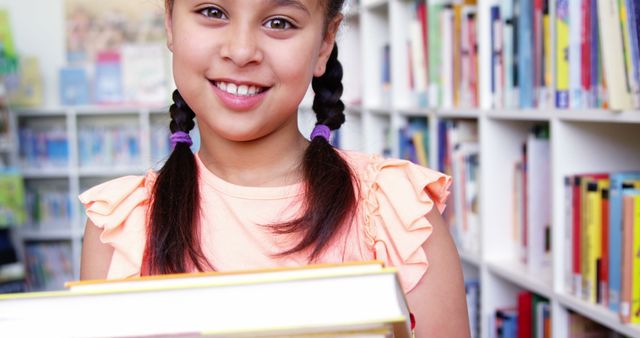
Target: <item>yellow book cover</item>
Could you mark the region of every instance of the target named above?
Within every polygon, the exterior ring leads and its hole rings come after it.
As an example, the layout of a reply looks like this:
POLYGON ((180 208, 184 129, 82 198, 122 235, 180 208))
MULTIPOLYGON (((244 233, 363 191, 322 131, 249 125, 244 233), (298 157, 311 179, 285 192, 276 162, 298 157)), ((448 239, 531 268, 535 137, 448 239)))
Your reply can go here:
POLYGON ((597 295, 598 277, 597 263, 602 255, 602 189, 609 186, 609 179, 600 179, 598 180, 584 180, 585 193, 584 206, 584 226, 582 246, 582 260, 581 264, 582 270, 583 292, 583 299, 595 304, 597 295))
POLYGON ((428 154, 427 150, 424 145, 424 134, 419 131, 415 131, 412 136, 412 141, 414 145, 416 153, 416 157, 420 165, 427 167, 429 166, 428 158, 428 154))
POLYGON ((555 50, 556 64, 556 85, 555 83, 556 95, 555 106, 559 108, 569 108, 569 90, 570 86, 569 65, 569 58, 568 53, 570 36, 569 33, 568 1, 558 1, 558 6, 562 6, 562 10, 557 13, 556 24, 556 46, 555 50))
POLYGON ((553 74, 552 61, 553 57, 552 48, 553 39, 551 35, 551 17, 548 13, 543 16, 543 29, 544 59, 545 59, 544 63, 545 67, 544 72, 544 85, 543 94, 541 100, 544 104, 544 106, 548 106, 551 102, 550 98, 550 94, 554 86, 553 83, 553 74))

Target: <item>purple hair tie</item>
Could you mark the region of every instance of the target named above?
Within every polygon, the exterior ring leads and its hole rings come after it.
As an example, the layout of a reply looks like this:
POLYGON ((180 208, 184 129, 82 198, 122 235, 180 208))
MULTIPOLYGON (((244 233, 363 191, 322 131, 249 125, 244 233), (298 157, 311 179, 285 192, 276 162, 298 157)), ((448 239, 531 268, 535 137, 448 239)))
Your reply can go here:
POLYGON ((320 136, 322 137, 329 142, 330 138, 330 128, 327 126, 323 124, 317 124, 314 128, 311 134, 311 139, 312 141, 315 137, 320 136))
POLYGON ((179 143, 185 143, 189 145, 187 146, 191 146, 193 143, 188 133, 182 131, 178 131, 171 134, 170 139, 172 144, 172 148, 175 148, 176 144, 179 143))

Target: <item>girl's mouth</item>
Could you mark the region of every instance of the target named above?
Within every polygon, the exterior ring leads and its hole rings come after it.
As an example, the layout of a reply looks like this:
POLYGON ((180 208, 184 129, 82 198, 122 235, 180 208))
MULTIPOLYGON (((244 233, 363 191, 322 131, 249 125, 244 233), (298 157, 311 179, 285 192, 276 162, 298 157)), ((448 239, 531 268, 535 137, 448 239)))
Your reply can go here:
POLYGON ((257 95, 267 90, 269 88, 253 85, 249 85, 243 84, 239 85, 234 83, 221 81, 213 81, 214 85, 221 90, 230 94, 238 96, 252 96, 257 95))

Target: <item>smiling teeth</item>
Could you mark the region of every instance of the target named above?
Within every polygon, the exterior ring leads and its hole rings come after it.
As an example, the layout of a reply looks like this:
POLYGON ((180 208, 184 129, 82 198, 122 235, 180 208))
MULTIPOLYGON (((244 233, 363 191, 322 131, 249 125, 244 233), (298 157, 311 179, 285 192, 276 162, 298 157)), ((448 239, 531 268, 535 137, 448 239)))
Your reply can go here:
POLYGON ((255 86, 239 85, 239 86, 233 83, 216 82, 216 86, 220 89, 228 93, 239 96, 250 96, 255 95, 263 91, 262 89, 255 86))

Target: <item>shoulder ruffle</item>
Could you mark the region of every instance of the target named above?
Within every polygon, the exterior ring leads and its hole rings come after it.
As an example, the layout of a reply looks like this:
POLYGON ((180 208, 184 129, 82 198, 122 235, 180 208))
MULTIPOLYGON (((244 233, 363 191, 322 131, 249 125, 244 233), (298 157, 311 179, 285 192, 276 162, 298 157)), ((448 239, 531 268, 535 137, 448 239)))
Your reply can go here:
POLYGON ((114 179, 93 187, 81 194, 78 199, 85 206, 87 217, 97 226, 103 229, 100 237, 101 241, 115 248, 107 278, 124 278, 139 274, 146 240, 146 223, 147 211, 153 182, 156 175, 150 171, 144 176, 127 176, 114 179))
POLYGON ((435 206, 440 213, 444 210, 451 183, 451 177, 439 172, 402 160, 372 157, 365 169, 363 180, 364 199, 366 204, 363 211, 365 237, 376 258, 398 269, 401 283, 405 293, 413 289, 427 271, 428 261, 422 246, 432 233, 432 226, 425 217, 435 206))

